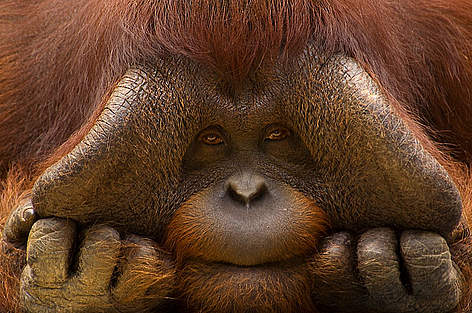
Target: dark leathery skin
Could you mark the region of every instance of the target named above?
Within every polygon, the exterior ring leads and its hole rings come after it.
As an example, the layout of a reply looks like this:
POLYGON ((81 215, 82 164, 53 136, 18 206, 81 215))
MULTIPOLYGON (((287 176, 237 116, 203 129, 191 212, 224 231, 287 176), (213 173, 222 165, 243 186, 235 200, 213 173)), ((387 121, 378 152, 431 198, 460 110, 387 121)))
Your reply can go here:
POLYGON ((398 238, 396 233, 390 228, 378 228, 369 230, 359 236, 356 243, 352 235, 345 232, 337 233, 325 239, 319 255, 314 263, 314 271, 321 282, 314 290, 319 291, 315 297, 320 305, 336 312, 411 312, 438 313, 451 312, 458 304, 461 296, 462 276, 451 257, 447 243, 439 234, 429 232, 412 230, 402 232, 398 238), (328 272, 325 268, 319 268, 331 263, 332 267, 328 272))

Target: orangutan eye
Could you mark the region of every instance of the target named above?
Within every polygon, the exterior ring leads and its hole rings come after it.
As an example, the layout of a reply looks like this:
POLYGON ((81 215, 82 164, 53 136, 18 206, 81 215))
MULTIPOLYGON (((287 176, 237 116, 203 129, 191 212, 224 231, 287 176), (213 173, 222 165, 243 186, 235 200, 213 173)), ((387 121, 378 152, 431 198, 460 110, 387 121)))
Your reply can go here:
POLYGON ((218 134, 214 132, 204 132, 199 136, 199 140, 205 144, 208 145, 218 145, 223 143, 224 141, 222 137, 218 134))
POLYGON ((265 140, 272 141, 280 141, 286 139, 292 133, 287 128, 279 126, 271 128, 270 128, 266 137, 265 136, 265 140))

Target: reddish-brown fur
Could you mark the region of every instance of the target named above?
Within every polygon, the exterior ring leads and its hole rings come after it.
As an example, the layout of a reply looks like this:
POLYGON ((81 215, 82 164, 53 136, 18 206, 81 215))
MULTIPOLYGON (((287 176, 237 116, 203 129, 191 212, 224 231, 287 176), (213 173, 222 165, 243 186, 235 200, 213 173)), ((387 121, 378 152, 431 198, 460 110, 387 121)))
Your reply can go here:
MULTIPOLYGON (((312 1, 306 0, 252 1, 249 7, 244 0, 221 1, 229 6, 223 8, 219 1, 201 0, 184 1, 166 0, 157 1, 93 0, 62 1, 58 0, 26 1, 4 0, 0 5, 0 176, 4 181, 1 186, 0 213, 2 226, 7 214, 25 195, 46 160, 53 160, 70 150, 90 126, 111 87, 130 65, 163 53, 182 54, 209 65, 235 86, 253 71, 276 61, 288 63, 311 39, 321 51, 344 53, 357 59, 379 83, 387 94, 398 103, 398 110, 404 112, 421 127, 414 127, 418 137, 428 136, 437 142, 436 147, 445 154, 435 154, 454 177, 462 192, 466 212, 470 212, 470 186, 468 170, 472 161, 472 3, 468 0, 404 0, 396 7, 393 1, 345 0, 312 1), (52 156, 53 151, 67 141, 87 120, 91 121, 52 156)), ((22 255, 14 259, 0 255, 0 310, 15 311, 17 290, 16 276, 22 260, 22 255)), ((462 268, 467 271, 468 264, 465 259, 462 268)))

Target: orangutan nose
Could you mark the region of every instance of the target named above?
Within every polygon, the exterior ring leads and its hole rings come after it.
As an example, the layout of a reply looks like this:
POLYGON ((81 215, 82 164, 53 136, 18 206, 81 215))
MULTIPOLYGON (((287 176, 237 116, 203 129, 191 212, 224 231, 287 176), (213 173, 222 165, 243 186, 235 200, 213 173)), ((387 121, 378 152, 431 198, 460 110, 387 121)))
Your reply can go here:
POLYGON ((228 179, 226 186, 228 187, 226 191, 230 199, 243 205, 246 207, 250 207, 252 203, 263 199, 267 192, 267 188, 266 183, 264 178, 258 175, 249 173, 243 173, 238 175, 232 176, 228 179))

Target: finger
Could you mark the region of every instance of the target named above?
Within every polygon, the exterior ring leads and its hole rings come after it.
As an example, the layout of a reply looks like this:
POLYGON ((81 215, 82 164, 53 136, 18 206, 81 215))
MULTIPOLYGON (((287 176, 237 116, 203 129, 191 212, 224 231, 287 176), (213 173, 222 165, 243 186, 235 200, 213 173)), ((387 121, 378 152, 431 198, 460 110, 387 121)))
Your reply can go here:
POLYGON ((362 287, 354 269, 356 269, 354 247, 352 235, 346 232, 340 232, 326 238, 320 247, 320 251, 313 264, 315 300, 320 306, 346 311, 355 311, 358 307, 361 312, 361 309, 367 300, 367 291, 362 287))
POLYGON ((136 304, 142 307, 153 307, 163 300, 166 296, 174 290, 174 283, 175 273, 171 257, 157 248, 155 243, 152 240, 133 235, 126 239, 125 258, 121 267, 121 274, 117 280, 116 286, 113 291, 113 296, 115 300, 120 306, 120 308, 132 307, 136 308, 136 304))
MULTIPOLYGON (((398 244, 396 236, 393 230, 386 228, 376 228, 368 231, 361 235, 358 242, 358 267, 359 273, 370 296, 375 302, 401 306, 402 311, 407 304, 407 290, 403 285, 400 278, 400 266, 396 252, 398 244)), ((399 306, 398 310, 401 311, 399 306)))
POLYGON ((37 219, 37 216, 34 209, 30 198, 19 204, 19 206, 11 212, 8 218, 4 228, 3 235, 7 242, 17 247, 25 244, 28 234, 32 226, 37 219))
POLYGON ((420 298, 428 299, 430 308, 440 309, 446 311, 453 309, 458 303, 461 297, 462 278, 460 273, 456 268, 451 258, 448 245, 444 238, 437 234, 423 231, 404 231, 401 237, 400 242, 401 253, 403 257, 405 266, 408 272, 413 293, 416 298, 420 298))
POLYGON ((55 218, 48 218, 39 220, 33 224, 28 238, 27 249, 27 272, 31 279, 41 286, 54 288, 62 284, 68 278, 69 258, 75 237, 76 231, 75 225, 72 221, 55 218))
POLYGON ((84 233, 84 238, 79 249, 77 276, 74 278, 85 286, 88 286, 88 291, 95 292, 102 294, 109 288, 113 273, 115 269, 120 253, 121 244, 118 232, 109 226, 101 225, 97 226, 93 226, 84 233))
POLYGON ((344 232, 340 232, 326 238, 321 245, 319 253, 313 263, 314 286, 317 301, 328 306, 341 308, 339 303, 345 303, 350 306, 365 302, 367 293, 360 283, 354 271, 356 267, 353 246, 353 237, 348 233, 344 232))

